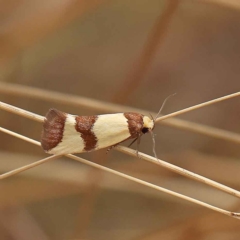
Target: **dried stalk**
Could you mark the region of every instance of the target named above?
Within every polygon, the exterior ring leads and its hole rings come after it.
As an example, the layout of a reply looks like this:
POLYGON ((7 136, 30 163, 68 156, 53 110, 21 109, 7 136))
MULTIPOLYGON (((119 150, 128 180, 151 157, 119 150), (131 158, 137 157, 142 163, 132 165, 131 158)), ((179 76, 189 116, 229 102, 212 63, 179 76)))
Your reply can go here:
POLYGON ((164 120, 168 118, 174 117, 190 111, 191 111, 207 106, 216 103, 226 100, 227 100, 234 97, 240 96, 240 92, 237 92, 235 93, 221 97, 216 99, 199 104, 188 108, 182 109, 184 110, 177 111, 173 113, 160 117, 156 119, 156 122, 164 120))
MULTIPOLYGON (((195 199, 175 192, 155 185, 150 183, 128 175, 108 168, 95 163, 89 161, 71 154, 66 155, 66 156, 72 159, 88 165, 99 169, 113 174, 124 178, 143 185, 166 193, 171 195, 202 206, 223 214, 237 219, 240 220, 240 213, 232 212, 219 208, 203 202, 195 199)), ((36 162, 22 167, 1 175, 0 174, 0 179, 2 179, 24 171, 44 163, 51 160, 61 157, 61 155, 53 155, 49 157, 36 162)), ((40 143, 34 140, 21 135, 10 131, 6 129, 5 128, 4 132, 12 135, 13 136, 20 138, 31 143, 33 143, 39 146, 40 146, 40 143)), ((2 127, 0 130, 2 131, 3 129, 2 127)))
MULTIPOLYGON (((206 184, 232 195, 240 198, 240 192, 236 190, 219 183, 199 175, 192 172, 176 166, 159 159, 157 159, 143 153, 139 152, 139 157, 143 159, 159 165, 184 176, 198 181, 206 184)), ((44 117, 16 107, 14 107, 8 104, 1 102, 0 103, 0 108, 4 109, 10 112, 18 114, 29 118, 33 120, 37 120, 38 121, 43 122, 44 118, 44 117)), ((115 149, 119 151, 123 152, 129 155, 135 156, 136 155, 135 151, 129 148, 121 146, 117 146, 115 149)), ((208 105, 217 101, 221 101, 218 99, 217 99, 201 104, 200 108, 206 105, 208 105)), ((234 94, 223 97, 221 100, 229 98, 230 96, 233 97, 236 95, 234 94)), ((191 111, 194 107, 192 107, 187 111, 191 111)), ((186 109, 181 111, 186 112, 186 109)), ((196 106, 199 108, 199 105, 196 106)))
MULTIPOLYGON (((168 193, 172 195, 195 203, 206 207, 232 217, 239 218, 240 214, 227 211, 213 206, 202 202, 192 198, 174 192, 157 186, 141 180, 116 171, 99 165, 88 161, 70 154, 66 155, 66 156, 73 159, 98 168, 139 183, 152 188, 168 193)), ((162 166, 168 169, 209 185, 219 189, 237 197, 240 197, 240 192, 231 188, 225 186, 214 181, 201 176, 186 170, 163 161, 152 157, 142 153, 139 153, 140 158, 162 166)), ((44 117, 16 107, 10 105, 2 102, 0 102, 0 108, 13 113, 29 118, 36 121, 42 122, 44 121, 44 117)), ((240 92, 233 94, 197 105, 159 118, 158 117, 157 121, 163 120, 190 111, 221 101, 234 97, 239 96, 240 92)), ((0 179, 12 176, 16 174, 49 161, 61 157, 54 155, 36 162, 11 171, 4 174, 0 175, 0 179)), ((40 146, 40 143, 36 141, 6 129, 0 127, 0 131, 4 132, 13 136, 17 137, 34 144, 40 146)), ((118 146, 116 149, 127 154, 135 156, 135 152, 131 149, 122 146, 118 146)))
MULTIPOLYGON (((15 84, 6 83, 0 82, 0 93, 4 93, 10 95, 26 97, 43 100, 55 102, 63 104, 71 104, 71 105, 84 107, 106 112, 136 112, 143 113, 148 116, 149 111, 144 111, 140 109, 127 107, 120 105, 110 103, 83 97, 46 90, 15 84)), ((208 126, 183 120, 175 118, 170 119, 166 119, 165 121, 157 122, 165 125, 178 128, 184 130, 190 131, 212 137, 235 143, 240 144, 240 135, 238 134, 208 126)), ((151 115, 156 116, 156 113, 150 112, 151 115)), ((165 118, 170 115, 164 115, 165 118)))

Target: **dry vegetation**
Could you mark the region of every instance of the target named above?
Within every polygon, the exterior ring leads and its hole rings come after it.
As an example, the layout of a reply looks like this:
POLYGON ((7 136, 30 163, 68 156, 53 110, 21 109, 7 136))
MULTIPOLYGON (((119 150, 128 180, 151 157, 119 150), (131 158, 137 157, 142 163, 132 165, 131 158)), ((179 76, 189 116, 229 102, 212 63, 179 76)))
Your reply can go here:
POLYGON ((0 3, 0 67, 1 71, 0 94, 0 127, 1 150, 0 173, 0 240, 31 239, 117 239, 151 240, 198 239, 240 239, 238 215, 231 212, 240 212, 239 201, 240 194, 239 161, 240 128, 239 99, 239 65, 240 35, 238 30, 240 24, 239 5, 237 1, 151 1, 94 1, 49 1, 43 2, 21 0, 0 3), (152 157, 152 144, 150 136, 145 136, 140 147, 140 159, 136 158, 135 151, 123 146, 117 147, 106 156, 105 150, 89 154, 69 155, 64 157, 46 156, 39 146, 42 117, 51 106, 67 112, 82 115, 115 112, 134 111, 155 114, 165 97, 175 92, 176 96, 167 103, 163 113, 174 112, 160 118, 155 129, 159 161, 152 157), (216 100, 200 104, 211 99, 216 100))

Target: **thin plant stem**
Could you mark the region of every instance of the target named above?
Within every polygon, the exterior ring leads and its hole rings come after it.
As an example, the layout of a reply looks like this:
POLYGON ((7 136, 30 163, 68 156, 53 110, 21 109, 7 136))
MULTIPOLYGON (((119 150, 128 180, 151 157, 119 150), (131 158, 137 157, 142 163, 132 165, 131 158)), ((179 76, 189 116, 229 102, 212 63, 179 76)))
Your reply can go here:
MULTIPOLYGON (((42 164, 58 158, 62 156, 60 155, 52 155, 48 157, 40 160, 38 161, 24 166, 13 170, 6 173, 0 175, 0 180, 4 179, 25 171, 29 169, 33 168, 42 164)), ((33 143, 34 142, 28 141, 29 142, 33 143)), ((22 140, 25 138, 21 138, 22 140)), ((31 140, 33 139, 28 139, 31 140)))
POLYGON ((0 131, 1 131, 10 135, 18 138, 31 143, 38 146, 41 146, 39 142, 35 140, 29 138, 22 135, 9 130, 4 128, 0 127, 0 131))
POLYGON ((191 202, 205 207, 221 213, 240 220, 240 213, 232 212, 219 208, 203 202, 187 196, 183 195, 167 189, 160 187, 150 183, 128 175, 114 170, 108 168, 86 160, 78 157, 74 155, 70 154, 66 155, 72 159, 76 160, 96 168, 112 173, 116 175, 132 181, 160 191, 164 192, 171 195, 185 200, 191 202))
MULTIPOLYGON (((226 186, 217 182, 207 178, 200 175, 187 170, 162 160, 161 159, 150 156, 141 152, 138 152, 138 156, 142 159, 161 166, 169 170, 184 176, 203 183, 207 185, 211 186, 227 193, 236 197, 240 198, 240 192, 232 188, 226 186)), ((115 149, 132 156, 136 156, 136 151, 132 149, 128 148, 124 146, 116 146, 115 149)))
MULTIPOLYGON (((113 174, 129 180, 140 184, 157 190, 168 194, 185 200, 196 204, 207 208, 212 210, 223 214, 237 219, 240 220, 240 213, 228 211, 214 206, 203 202, 198 200, 184 195, 155 185, 137 178, 128 175, 106 167, 100 165, 89 161, 71 154, 68 154, 64 156, 66 156, 74 160, 85 164, 99 169, 113 174)), ((2 179, 13 175, 34 167, 44 163, 51 160, 61 157, 61 155, 53 155, 49 157, 36 162, 22 167, 1 175, 0 174, 0 179, 2 179)), ((36 144, 36 142, 32 139, 23 136, 20 138, 31 143, 35 143, 36 144)), ((13 136, 20 137, 20 134, 14 134, 14 131, 11 135, 13 136)), ((8 132, 10 130, 8 130, 4 132, 8 132)))
POLYGON ((43 122, 44 121, 44 117, 39 115, 22 109, 8 104, 0 101, 0 108, 7 111, 21 116, 26 117, 33 120, 40 122, 43 122))
MULTIPOLYGON (((30 98, 43 100, 48 101, 56 102, 59 104, 70 104, 74 106, 79 106, 94 109, 99 111, 110 112, 138 112, 147 115, 149 114, 149 111, 145 111, 141 109, 133 108, 92 99, 84 97, 76 96, 42 89, 15 84, 0 82, 0 93, 16 96, 30 97, 30 98)), ((240 135, 235 133, 201 124, 175 118, 170 118, 165 115, 165 121, 159 121, 164 119, 161 117, 157 123, 173 127, 184 130, 193 132, 204 135, 235 143, 240 144, 240 135)), ((150 112, 151 115, 156 116, 157 113, 150 112)))
MULTIPOLYGON (((140 152, 138 152, 139 157, 152 163, 154 163, 162 166, 163 167, 182 175, 186 177, 191 178, 198 181, 206 184, 232 195, 237 197, 240 198, 240 192, 236 190, 219 183, 214 181, 207 178, 191 172, 182 168, 176 166, 159 159, 150 156, 140 152)), ((25 110, 15 107, 11 109, 11 105, 5 103, 4 106, 8 106, 7 108, 8 110, 18 114, 19 113, 22 115, 25 111, 27 114, 25 115, 31 119, 35 120, 34 113, 29 112, 25 110)), ((116 146, 115 149, 122 152, 132 156, 136 156, 136 152, 133 150, 129 148, 122 146, 116 146)), ((9 134, 27 141, 28 138, 8 130, 4 130, 3 128, 0 128, 0 130, 2 130, 9 134)), ((45 119, 41 116, 37 115, 39 120, 40 119, 45 119)), ((36 144, 40 144, 33 140, 35 145, 36 144)), ((0 103, 0 109, 2 105, 0 103)))
POLYGON ((235 93, 221 97, 216 99, 199 104, 188 108, 186 108, 182 110, 177 111, 173 113, 165 115, 160 117, 155 120, 156 122, 164 120, 168 118, 174 117, 190 111, 192 111, 206 106, 217 103, 221 101, 224 101, 234 97, 240 96, 240 92, 237 92, 235 93))

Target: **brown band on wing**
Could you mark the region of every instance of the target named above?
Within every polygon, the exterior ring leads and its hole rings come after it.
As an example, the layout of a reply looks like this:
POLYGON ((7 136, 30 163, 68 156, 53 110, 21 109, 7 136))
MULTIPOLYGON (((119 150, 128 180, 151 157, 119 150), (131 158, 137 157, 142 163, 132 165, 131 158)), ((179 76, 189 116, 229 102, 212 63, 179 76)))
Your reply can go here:
POLYGON ((131 135, 131 138, 135 138, 141 135, 141 131, 143 127, 143 115, 141 114, 129 112, 125 113, 124 112, 124 116, 128 119, 128 128, 131 135))
POLYGON ((63 112, 59 111, 55 109, 50 109, 46 115, 45 119, 44 120, 42 133, 41 138, 41 144, 42 148, 46 151, 48 151, 54 148, 55 147, 62 141, 65 123, 67 116, 67 114, 63 112))
POLYGON ((76 123, 75 127, 76 131, 80 132, 81 134, 81 136, 84 141, 85 145, 84 150, 86 151, 90 151, 95 149, 97 144, 97 138, 92 130, 93 127, 98 117, 96 116, 77 116, 76 119, 76 123))

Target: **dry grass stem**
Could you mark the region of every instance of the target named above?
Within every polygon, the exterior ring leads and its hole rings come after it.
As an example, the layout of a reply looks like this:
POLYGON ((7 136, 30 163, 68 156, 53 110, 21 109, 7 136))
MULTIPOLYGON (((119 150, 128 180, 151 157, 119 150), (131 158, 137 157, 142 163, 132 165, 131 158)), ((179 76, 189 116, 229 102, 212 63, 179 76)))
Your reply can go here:
MULTIPOLYGON (((16 84, 5 83, 1 82, 0 85, 0 92, 6 94, 10 95, 28 97, 43 100, 55 102, 63 104, 70 104, 74 106, 79 106, 94 109, 99 111, 112 112, 127 112, 131 111, 136 112, 140 112, 148 115, 149 111, 144 111, 140 109, 127 107, 119 105, 92 99, 73 95, 55 92, 54 91, 44 90, 32 87, 24 86, 16 84)), ((164 121, 158 122, 158 123, 169 126, 178 128, 184 130, 190 131, 212 137, 240 144, 240 138, 239 134, 234 133, 227 131, 204 125, 183 120, 175 118, 169 119, 169 118, 164 121)), ((157 114, 153 112, 150 112, 154 116, 157 114)))
POLYGON ((227 100, 234 97, 240 96, 240 92, 237 92, 235 93, 221 97, 216 99, 199 104, 188 108, 183 109, 173 113, 165 115, 165 116, 160 117, 156 119, 156 122, 164 120, 168 118, 174 117, 190 111, 192 111, 206 106, 219 102, 227 100))
POLYGON ((14 106, 7 104, 3 102, 0 102, 0 108, 12 113, 25 117, 26 117, 33 120, 40 122, 43 122, 44 121, 44 117, 37 114, 33 113, 30 112, 14 106))
MULTIPOLYGON (((33 163, 24 166, 13 170, 6 173, 0 175, 0 180, 4 179, 17 174, 23 172, 27 170, 35 167, 42 164, 47 162, 51 160, 54 160, 62 156, 60 155, 52 155, 49 157, 45 158, 33 163)), ((29 138, 28 142, 29 142, 33 143, 30 138, 29 138)), ((39 145, 40 147, 40 142, 39 145)), ((21 139, 23 139, 22 137, 21 139)), ((24 140, 26 140, 25 138, 24 140)))
MULTIPOLYGON (((184 169, 171 164, 164 161, 150 156, 140 152, 138 152, 139 157, 152 163, 154 163, 184 176, 198 181, 211 186, 220 190, 228 193, 229 194, 240 198, 240 192, 217 182, 196 174, 184 169)), ((22 116, 26 113, 26 117, 30 118, 31 119, 36 120, 43 122, 44 119, 45 118, 37 114, 35 118, 35 114, 25 110, 15 107, 11 107, 11 105, 4 103, 0 102, 0 109, 3 105, 3 109, 7 109, 10 112, 18 114, 22 116)), ((122 152, 132 156, 136 156, 136 154, 135 150, 122 146, 116 146, 116 148, 115 149, 122 152)), ((4 132, 9 134, 27 141, 31 141, 28 138, 18 134, 10 131, 3 128, 0 128, 0 130, 4 131, 4 132)), ((37 141, 31 140, 34 144, 38 145, 39 144, 37 141)))
POLYGON ((16 133, 4 128, 0 127, 0 131, 8 134, 12 136, 16 137, 25 141, 29 142, 38 146, 41 146, 39 142, 35 140, 31 139, 20 134, 16 133))
POLYGON ((235 9, 238 10, 240 9, 240 4, 239 0, 202 0, 198 2, 209 3, 211 3, 209 4, 213 3, 222 7, 222 6, 231 8, 235 10, 235 9))
MULTIPOLYGON (((66 156, 73 159, 102 170, 107 171, 119 176, 126 178, 130 180, 155 189, 186 200, 206 207, 226 215, 240 219, 240 214, 227 211, 205 203, 200 201, 183 195, 166 189, 130 176, 116 171, 88 161, 86 160, 70 154, 66 155, 66 156)), ((239 192, 235 190, 213 181, 190 172, 186 170, 167 163, 161 160, 160 161, 145 154, 139 153, 140 157, 144 159, 149 161, 154 162, 171 170, 182 174, 182 175, 190 177, 194 179, 205 183, 236 196, 240 196, 239 192)), ((51 160, 58 158, 59 156, 54 155, 47 158, 41 160, 37 162, 30 164, 14 170, 1 175, 0 178, 1 179, 8 177, 39 165, 51 160)), ((39 121, 43 121, 44 118, 42 116, 36 115, 25 110, 20 109, 16 107, 12 107, 6 103, 2 103, 0 106, 8 111, 19 114, 19 115, 24 116, 26 112, 26 117, 39 121)), ((5 129, 0 127, 0 130, 6 133, 32 143, 36 145, 40 145, 40 143, 36 141, 21 135, 5 129)), ((135 151, 125 147, 120 146, 116 148, 123 152, 127 153, 131 155, 135 155, 135 151)))
MULTIPOLYGON (((120 172, 108 168, 95 163, 89 161, 71 154, 68 154, 67 157, 79 162, 83 163, 85 164, 99 169, 113 174, 124 178, 129 180, 140 184, 157 190, 171 195, 202 206, 223 214, 237 219, 240 220, 240 213, 232 212, 219 208, 203 202, 195 199, 175 192, 155 185, 145 181, 139 179, 120 172)), ((26 170, 47 162, 48 161, 61 157, 61 155, 53 155, 51 156, 46 158, 38 161, 34 163, 27 165, 6 173, 1 175, 0 174, 0 179, 3 179, 9 177, 26 170)), ((20 134, 15 134, 13 131, 10 135, 17 137, 19 137, 24 140, 37 145, 40 145, 40 143, 29 138, 21 136, 20 134)), ((4 132, 8 133, 11 132, 11 131, 7 130, 4 132)))
MULTIPOLYGON (((138 152, 140 158, 142 159, 161 166, 168 169, 169 170, 177 173, 186 177, 190 178, 208 185, 218 189, 236 197, 240 198, 240 192, 232 188, 226 186, 217 182, 192 172, 167 162, 160 159, 156 159, 156 158, 140 152, 138 152)), ((132 156, 136 156, 136 151, 132 149, 128 148, 124 146, 116 146, 116 150, 117 149, 122 152, 132 156)))

